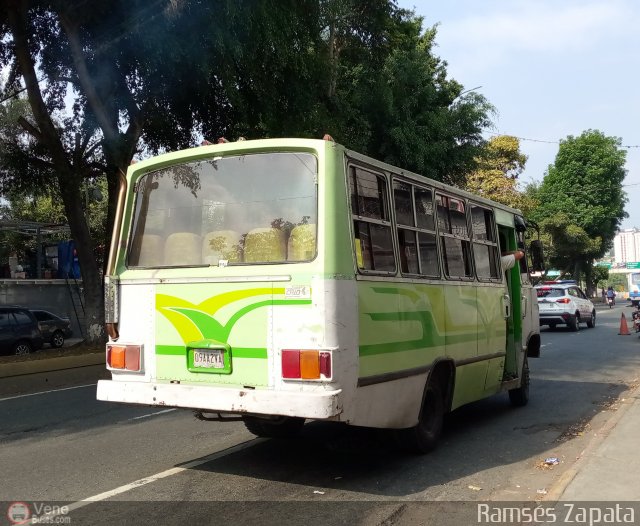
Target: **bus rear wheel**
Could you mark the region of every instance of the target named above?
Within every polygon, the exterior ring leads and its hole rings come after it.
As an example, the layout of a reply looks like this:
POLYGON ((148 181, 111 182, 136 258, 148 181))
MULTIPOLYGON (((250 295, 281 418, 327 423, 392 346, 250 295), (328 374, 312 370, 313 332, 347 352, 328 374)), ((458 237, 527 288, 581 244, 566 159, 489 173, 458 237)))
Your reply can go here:
POLYGON ((272 438, 290 438, 299 434, 305 422, 305 418, 293 417, 286 417, 284 416, 271 419, 267 418, 254 417, 250 416, 244 416, 243 421, 247 429, 253 434, 259 437, 272 438))
POLYGON ((444 401, 441 387, 439 383, 431 381, 426 389, 420 416, 418 424, 414 427, 397 431, 398 442, 402 448, 413 453, 422 454, 428 453, 436 447, 442 431, 444 414, 444 401))

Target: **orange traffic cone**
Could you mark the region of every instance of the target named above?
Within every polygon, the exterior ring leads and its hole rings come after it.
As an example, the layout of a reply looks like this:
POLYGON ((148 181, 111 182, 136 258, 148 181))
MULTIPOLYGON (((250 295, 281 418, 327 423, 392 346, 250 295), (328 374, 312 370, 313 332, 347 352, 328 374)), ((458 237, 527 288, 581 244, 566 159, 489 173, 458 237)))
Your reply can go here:
POLYGON ((624 313, 621 314, 620 330, 618 334, 621 335, 630 335, 630 333, 627 324, 626 318, 624 313))

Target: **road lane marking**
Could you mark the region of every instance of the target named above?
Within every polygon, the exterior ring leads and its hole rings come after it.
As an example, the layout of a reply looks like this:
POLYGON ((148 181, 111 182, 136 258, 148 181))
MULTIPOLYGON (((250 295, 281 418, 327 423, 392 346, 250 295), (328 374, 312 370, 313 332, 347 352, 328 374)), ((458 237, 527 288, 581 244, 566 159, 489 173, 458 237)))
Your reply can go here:
POLYGON ((135 420, 146 418, 157 415, 174 411, 178 410, 175 408, 169 408, 171 409, 167 409, 156 412, 143 415, 131 418, 126 420, 126 421, 130 421, 135 420))
MULTIPOLYGON (((269 440, 265 438, 255 438, 199 459, 194 460, 156 474, 135 481, 119 487, 81 500, 68 505, 63 506, 65 515, 70 512, 89 505, 93 503, 102 501, 115 496, 140 487, 183 472, 201 465, 238 452, 269 440)), ((38 517, 34 517, 33 521, 40 523, 43 517, 55 517, 61 515, 63 511, 60 511, 38 517)))
POLYGON ((4 398, 0 398, 0 402, 16 399, 27 397, 35 396, 45 394, 57 392, 88 387, 93 387, 97 386, 97 382, 92 384, 89 384, 78 386, 57 389, 44 391, 40 392, 26 394, 9 397, 4 398))

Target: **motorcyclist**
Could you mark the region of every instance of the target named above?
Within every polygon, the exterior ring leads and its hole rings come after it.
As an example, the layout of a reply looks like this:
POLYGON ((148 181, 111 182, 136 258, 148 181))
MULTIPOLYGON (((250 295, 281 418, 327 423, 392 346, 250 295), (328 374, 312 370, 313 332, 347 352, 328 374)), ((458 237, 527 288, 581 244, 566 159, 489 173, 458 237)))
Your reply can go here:
POLYGON ((609 286, 606 293, 607 299, 608 301, 611 300, 612 305, 615 305, 615 300, 616 294, 612 287, 610 286, 609 286))

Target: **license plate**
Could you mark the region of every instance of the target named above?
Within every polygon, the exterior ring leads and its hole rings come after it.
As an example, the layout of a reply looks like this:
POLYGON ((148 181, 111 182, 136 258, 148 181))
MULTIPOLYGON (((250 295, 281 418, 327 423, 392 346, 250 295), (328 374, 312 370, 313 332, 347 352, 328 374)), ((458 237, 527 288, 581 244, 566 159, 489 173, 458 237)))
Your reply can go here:
POLYGON ((194 367, 198 367, 216 369, 220 369, 224 368, 224 364, 223 351, 220 349, 209 349, 205 350, 201 349, 193 350, 193 361, 194 367))

